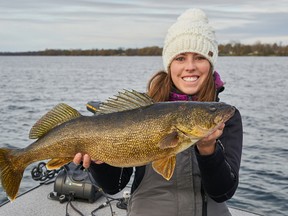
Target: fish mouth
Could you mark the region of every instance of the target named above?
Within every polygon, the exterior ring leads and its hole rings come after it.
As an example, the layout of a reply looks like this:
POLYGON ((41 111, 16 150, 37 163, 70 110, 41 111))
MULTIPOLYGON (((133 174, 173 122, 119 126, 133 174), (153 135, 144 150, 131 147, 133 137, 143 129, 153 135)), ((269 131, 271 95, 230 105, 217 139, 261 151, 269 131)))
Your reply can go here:
POLYGON ((216 124, 216 126, 207 134, 209 135, 216 131, 222 124, 226 122, 233 116, 235 112, 235 108, 233 107, 231 107, 228 112, 227 112, 220 116, 217 116, 214 120, 214 121, 216 124))
POLYGON ((223 123, 227 122, 234 114, 235 112, 235 108, 233 107, 232 106, 229 110, 224 113, 222 114, 224 115, 217 116, 214 120, 214 122, 218 125, 216 126, 220 126, 223 123))
POLYGON ((227 121, 234 115, 235 111, 235 107, 231 107, 226 115, 224 115, 223 120, 224 123, 227 121))

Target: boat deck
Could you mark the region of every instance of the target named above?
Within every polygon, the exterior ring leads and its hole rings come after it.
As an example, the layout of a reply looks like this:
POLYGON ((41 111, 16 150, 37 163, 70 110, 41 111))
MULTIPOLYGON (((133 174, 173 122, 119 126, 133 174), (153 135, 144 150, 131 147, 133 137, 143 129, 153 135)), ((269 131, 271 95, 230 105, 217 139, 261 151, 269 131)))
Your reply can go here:
MULTIPOLYGON (((0 207, 0 215, 4 215, 8 216, 13 215, 29 216, 33 215, 42 216, 53 215, 62 216, 60 215, 66 216, 66 210, 67 202, 61 203, 58 201, 48 199, 48 195, 53 191, 53 183, 48 185, 43 184, 25 193, 18 197, 15 201, 6 203, 0 207)), ((74 200, 72 203, 83 215, 88 216, 92 214, 90 213, 102 204, 106 202, 106 198, 101 196, 98 200, 93 203, 86 202, 74 200)), ((229 208, 232 215, 235 216, 256 216, 256 214, 232 208, 229 208)), ((113 216, 126 216, 126 210, 120 209, 116 206, 117 201, 113 201, 112 203, 113 216)), ((109 205, 97 211, 94 215, 108 216, 112 215, 109 205)), ((79 215, 69 204, 68 209, 69 216, 79 215)), ((118 198, 122 198, 122 192, 111 197, 118 198)))

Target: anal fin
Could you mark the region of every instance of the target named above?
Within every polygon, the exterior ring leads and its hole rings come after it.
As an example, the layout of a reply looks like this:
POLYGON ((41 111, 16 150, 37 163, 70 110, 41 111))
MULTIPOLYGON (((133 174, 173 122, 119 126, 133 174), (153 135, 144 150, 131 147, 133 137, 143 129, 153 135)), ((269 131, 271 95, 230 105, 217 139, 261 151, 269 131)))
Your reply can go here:
POLYGON ((72 161, 74 159, 70 157, 66 157, 64 158, 54 158, 47 162, 46 167, 48 170, 52 170, 57 169, 72 161))

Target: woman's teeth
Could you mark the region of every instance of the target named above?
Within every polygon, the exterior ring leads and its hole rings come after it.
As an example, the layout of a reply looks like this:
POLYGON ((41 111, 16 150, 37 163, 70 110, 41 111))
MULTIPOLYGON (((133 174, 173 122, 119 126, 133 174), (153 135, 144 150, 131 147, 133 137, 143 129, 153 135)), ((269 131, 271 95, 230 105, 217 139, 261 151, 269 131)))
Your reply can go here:
POLYGON ((199 78, 196 76, 192 76, 194 77, 184 77, 182 78, 184 81, 191 82, 195 81, 199 78))

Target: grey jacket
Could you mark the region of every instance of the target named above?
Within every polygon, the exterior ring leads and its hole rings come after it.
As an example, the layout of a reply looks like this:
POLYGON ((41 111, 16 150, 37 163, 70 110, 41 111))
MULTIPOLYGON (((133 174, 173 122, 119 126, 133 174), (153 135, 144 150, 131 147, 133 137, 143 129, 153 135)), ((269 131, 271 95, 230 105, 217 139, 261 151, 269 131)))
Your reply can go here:
POLYGON ((140 184, 133 193, 129 201, 128 210, 128 216, 202 216, 206 209, 203 209, 203 199, 207 199, 207 216, 231 216, 225 203, 217 203, 204 193, 201 184, 201 176, 193 146, 188 149, 177 155, 175 171, 171 179, 167 181, 160 175, 155 172, 150 164, 146 166, 144 176, 140 184))

